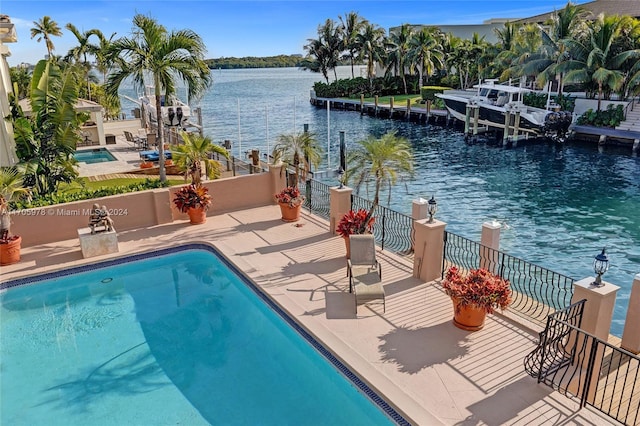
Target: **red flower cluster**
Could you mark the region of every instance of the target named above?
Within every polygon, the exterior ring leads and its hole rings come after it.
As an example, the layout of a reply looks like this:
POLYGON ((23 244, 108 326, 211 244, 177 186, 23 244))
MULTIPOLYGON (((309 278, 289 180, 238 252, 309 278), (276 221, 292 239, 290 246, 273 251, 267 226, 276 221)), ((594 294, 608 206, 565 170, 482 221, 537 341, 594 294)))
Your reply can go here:
POLYGON ((181 212, 186 213, 191 208, 202 208, 206 211, 212 203, 212 199, 210 194, 208 194, 208 188, 201 185, 190 184, 181 188, 178 192, 175 193, 173 201, 175 205, 181 212))
POLYGON ((496 308, 505 309, 511 304, 512 292, 510 288, 510 282, 492 273, 485 269, 472 269, 466 276, 462 276, 457 267, 451 267, 447 270, 445 279, 442 284, 447 294, 458 302, 458 306, 474 305, 484 310, 488 313, 493 313, 496 308))
MULTIPOLYGON (((351 210, 344 215, 340 221, 337 228, 337 233, 347 239, 349 235, 363 233, 360 231, 366 219, 368 212, 366 209, 360 209, 356 211, 351 210)), ((364 233, 372 233, 373 225, 375 221, 375 217, 371 217, 364 229, 364 233)))
POLYGON ((305 200, 305 196, 302 195, 297 187, 286 187, 277 194, 275 194, 275 198, 278 203, 285 203, 292 207, 302 204, 305 200))

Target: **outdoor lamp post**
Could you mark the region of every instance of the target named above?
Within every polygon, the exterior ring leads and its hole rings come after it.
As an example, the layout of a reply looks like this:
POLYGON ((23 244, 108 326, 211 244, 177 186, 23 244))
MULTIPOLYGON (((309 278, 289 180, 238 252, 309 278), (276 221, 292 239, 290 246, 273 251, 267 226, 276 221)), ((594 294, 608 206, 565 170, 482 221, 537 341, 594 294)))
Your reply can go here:
POLYGON ((429 219, 428 223, 433 223, 434 216, 437 211, 437 203, 433 195, 432 195, 431 199, 428 202, 428 209, 429 219))
POLYGON ((340 185, 338 189, 343 189, 344 187, 343 176, 344 178, 345 171, 341 166, 340 168, 337 173, 338 173, 338 176, 340 185))
POLYGON ((596 276, 596 280, 591 284, 597 287, 602 287, 604 284, 601 279, 601 277, 609 268, 609 259, 605 252, 605 248, 603 248, 601 253, 595 256, 593 265, 596 276))

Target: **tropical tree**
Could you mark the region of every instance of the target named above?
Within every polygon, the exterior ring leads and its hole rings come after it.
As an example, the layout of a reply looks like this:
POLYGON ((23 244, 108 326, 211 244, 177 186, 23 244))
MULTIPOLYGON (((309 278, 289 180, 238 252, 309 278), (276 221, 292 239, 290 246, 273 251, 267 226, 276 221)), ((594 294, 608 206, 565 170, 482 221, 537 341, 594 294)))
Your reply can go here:
POLYGON ((133 20, 136 29, 132 37, 124 37, 113 42, 112 47, 112 54, 119 57, 118 68, 109 77, 107 83, 107 93, 116 97, 120 86, 128 77, 143 93, 150 77, 154 90, 156 115, 158 128, 159 172, 161 182, 167 181, 164 160, 164 133, 162 129, 162 119, 161 98, 164 93, 167 99, 176 93, 176 79, 180 79, 186 85, 190 99, 203 93, 209 86, 212 81, 209 68, 204 60, 206 48, 201 38, 192 30, 181 30, 169 32, 152 18, 138 13, 133 20))
POLYGON ((29 99, 32 112, 29 117, 20 112, 13 118, 14 132, 17 154, 20 160, 26 164, 24 181, 26 186, 33 187, 35 193, 42 195, 56 192, 60 182, 70 182, 78 175, 74 167, 75 161, 72 156, 77 144, 80 140, 79 131, 80 126, 89 116, 85 113, 77 113, 75 108, 78 97, 79 76, 75 67, 61 68, 56 62, 41 60, 34 69, 32 76, 29 99))
POLYGON ((585 20, 588 14, 587 10, 574 4, 568 3, 565 8, 552 15, 549 30, 541 29, 541 34, 542 46, 524 63, 524 73, 529 74, 539 72, 537 78, 538 83, 542 88, 549 81, 557 78, 558 84, 558 92, 560 96, 564 88, 564 73, 558 71, 562 63, 570 59, 570 54, 567 48, 567 41, 579 36, 579 32, 585 27, 585 20))
POLYGON ((372 82, 375 75, 375 63, 382 63, 386 57, 386 54, 384 46, 385 42, 385 30, 377 25, 366 22, 360 34, 358 34, 358 43, 361 47, 361 52, 362 58, 366 61, 367 69, 367 77, 369 80, 369 84, 372 85, 372 82))
POLYGON ((30 196, 30 190, 23 186, 23 174, 17 167, 2 167, 0 170, 0 240, 5 241, 11 237, 11 221, 10 212, 11 208, 10 203, 30 196))
POLYGON ((477 37, 477 33, 474 33, 474 37, 470 40, 465 40, 455 37, 451 37, 449 45, 450 49, 447 58, 447 66, 455 70, 459 80, 460 87, 464 89, 469 88, 473 81, 477 81, 478 71, 478 65, 479 59, 482 55, 486 44, 482 38, 477 37))
POLYGON ((331 59, 326 49, 321 40, 317 39, 308 39, 308 44, 303 47, 308 52, 307 57, 304 58, 301 63, 301 68, 304 70, 308 70, 314 72, 321 72, 328 85, 329 81, 328 73, 331 59))
POLYGON ((10 71, 10 78, 13 85, 13 91, 18 100, 26 98, 28 96, 31 79, 31 75, 28 67, 24 66, 19 66, 15 67, 11 67, 9 71, 10 71))
POLYGON ((387 40, 387 73, 393 71, 395 75, 400 75, 403 83, 404 94, 408 94, 408 91, 405 74, 411 66, 409 59, 410 42, 413 32, 412 27, 408 24, 404 24, 396 31, 392 31, 387 40))
POLYGON ((331 19, 327 19, 324 24, 318 28, 319 39, 324 47, 325 53, 327 60, 327 66, 329 70, 333 70, 334 74, 334 80, 337 80, 337 74, 336 67, 338 66, 341 53, 344 49, 342 33, 343 33, 343 27, 331 19))
POLYGON ((385 188, 389 190, 389 200, 391 196, 391 189, 399 177, 413 175, 413 156, 412 149, 407 139, 397 136, 395 131, 387 133, 379 138, 371 136, 364 140, 359 141, 356 149, 349 154, 348 161, 347 179, 353 177, 358 191, 362 185, 368 186, 370 184, 374 184, 374 195, 371 207, 366 218, 362 222, 362 229, 357 233, 364 233, 366 226, 372 217, 379 203, 380 192, 385 188))
POLYGON ((409 53, 410 60, 417 65, 419 72, 419 86, 424 85, 423 77, 425 73, 429 77, 433 75, 435 71, 444 67, 444 55, 439 29, 432 27, 425 27, 414 33, 409 42, 410 46, 409 53))
POLYGON ((210 179, 214 179, 219 178, 221 174, 220 163, 216 160, 212 159, 212 154, 219 154, 229 159, 229 153, 224 147, 214 144, 210 137, 206 137, 193 133, 181 132, 181 136, 184 143, 171 147, 172 157, 179 169, 183 171, 185 179, 189 176, 193 184, 197 186, 201 184, 202 174, 202 164, 204 164, 204 174, 210 179))
POLYGON ((62 31, 58 24, 48 16, 45 16, 38 21, 33 21, 34 27, 30 29, 31 39, 37 37, 36 41, 39 42, 44 39, 47 50, 48 56, 51 60, 53 58, 52 53, 55 48, 50 36, 62 36, 62 31))
POLYGON ((293 167, 294 173, 290 179, 289 186, 297 187, 299 179, 305 180, 312 167, 317 167, 321 160, 322 150, 313 132, 300 132, 296 133, 281 134, 277 138, 277 142, 272 151, 273 163, 283 162, 288 166, 293 167))
POLYGON ((95 55, 99 49, 98 46, 91 44, 89 39, 92 35, 98 37, 99 30, 93 29, 83 32, 79 30, 71 23, 67 23, 65 27, 67 29, 75 36, 78 42, 78 45, 70 49, 66 55, 65 60, 73 61, 75 63, 81 66, 85 75, 85 79, 87 83, 87 94, 89 99, 91 99, 91 81, 90 77, 91 65, 88 60, 88 55, 95 55))
POLYGON ((351 74, 354 79, 354 64, 360 53, 361 48, 359 34, 367 21, 361 17, 355 12, 350 12, 344 17, 340 17, 341 24, 343 29, 342 35, 343 37, 342 44, 347 53, 345 56, 349 59, 351 67, 351 74))
POLYGON ((589 84, 593 83, 596 87, 598 98, 597 110, 600 110, 602 97, 608 97, 612 91, 616 91, 623 86, 625 76, 620 68, 624 62, 637 55, 636 51, 628 51, 616 52, 615 43, 621 29, 621 19, 617 16, 601 16, 591 25, 588 37, 581 39, 568 39, 567 43, 573 59, 564 62, 558 68, 559 72, 566 72, 565 79, 568 82, 589 84))
POLYGON ((100 30, 96 30, 96 34, 99 40, 99 44, 94 54, 96 59, 96 67, 103 77, 103 83, 107 81, 107 74, 114 64, 119 58, 113 55, 113 50, 111 46, 116 33, 112 33, 110 37, 106 38, 100 30))

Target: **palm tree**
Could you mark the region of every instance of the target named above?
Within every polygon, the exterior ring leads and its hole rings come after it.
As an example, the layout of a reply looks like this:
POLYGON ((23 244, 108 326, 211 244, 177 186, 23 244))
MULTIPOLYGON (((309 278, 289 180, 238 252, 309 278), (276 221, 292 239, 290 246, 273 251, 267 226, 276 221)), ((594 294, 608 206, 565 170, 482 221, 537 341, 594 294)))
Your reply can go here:
POLYGON ((573 59, 563 62, 558 68, 558 72, 566 72, 565 78, 566 82, 593 83, 597 86, 598 100, 597 108, 600 109, 603 95, 608 96, 611 91, 616 91, 623 85, 625 76, 620 69, 623 63, 638 54, 632 50, 617 52, 615 48, 615 43, 620 33, 621 18, 616 16, 609 16, 605 17, 601 15, 591 26, 588 38, 584 40, 573 39, 566 41, 573 59))
POLYGON ((42 195, 56 192, 59 182, 71 182, 78 174, 74 168, 75 162, 71 155, 80 139, 79 132, 80 124, 88 118, 87 113, 78 113, 75 108, 78 97, 79 82, 80 78, 75 67, 61 67, 53 61, 41 60, 34 68, 29 99, 32 112, 29 117, 19 114, 13 121, 17 155, 22 162, 28 165, 25 171, 25 182, 27 186, 33 187, 36 193, 42 195))
POLYGON ((97 50, 95 51, 96 63, 96 68, 101 72, 103 77, 102 81, 105 82, 107 81, 107 74, 114 62, 118 59, 117 57, 113 58, 110 54, 112 51, 111 45, 116 34, 115 32, 107 39, 104 35, 100 30, 96 30, 96 34, 99 39, 99 44, 97 50))
POLYGON ((308 39, 308 44, 303 47, 308 52, 308 56, 302 61, 301 66, 302 70, 308 70, 314 72, 321 72, 327 83, 329 83, 328 73, 330 60, 329 54, 321 41, 316 39, 308 39))
POLYGON ((341 25, 337 25, 335 21, 327 19, 324 25, 321 25, 318 29, 319 39, 324 47, 327 60, 327 68, 334 71, 334 78, 337 82, 337 73, 336 68, 339 63, 339 59, 341 54, 344 49, 342 33, 343 33, 343 28, 341 25))
POLYGON ((88 98, 91 99, 91 91, 90 74, 91 66, 87 59, 87 55, 91 54, 95 55, 98 50, 98 46, 91 44, 89 38, 93 35, 98 37, 99 30, 93 29, 83 32, 79 31, 73 24, 69 23, 64 27, 67 29, 75 36, 78 42, 78 46, 71 48, 68 52, 65 58, 67 60, 72 60, 77 64, 81 65, 84 71, 87 83, 87 88, 88 98))
POLYGON ((184 143, 171 148, 172 156, 178 167, 185 173, 185 180, 189 175, 193 184, 197 186, 201 184, 202 172, 202 165, 204 162, 205 170, 205 175, 210 179, 214 179, 219 178, 221 174, 220 165, 217 160, 211 159, 211 154, 219 154, 229 159, 229 153, 224 147, 214 144, 210 138, 201 136, 193 133, 181 132, 181 136, 184 143))
POLYGON ((47 50, 49 59, 53 59, 52 53, 55 48, 50 36, 62 36, 62 31, 58 24, 48 16, 45 16, 38 21, 33 21, 34 27, 30 29, 31 39, 38 37, 36 41, 39 42, 44 39, 47 50))
POLYGON ((0 240, 7 240, 11 235, 10 228, 11 224, 10 211, 10 203, 19 199, 29 197, 30 191, 23 186, 23 173, 15 167, 9 168, 3 168, 0 168, 0 240))
POLYGON ((109 76, 107 84, 107 93, 117 97, 118 88, 129 77, 143 93, 149 76, 152 80, 155 93, 155 105, 158 130, 159 169, 160 181, 166 181, 166 172, 164 162, 164 133, 162 129, 162 118, 161 99, 163 92, 167 98, 176 93, 176 78, 182 80, 186 85, 190 99, 203 93, 209 86, 212 81, 209 68, 204 60, 206 48, 201 38, 191 30, 182 30, 169 32, 152 18, 137 13, 133 21, 137 30, 132 38, 125 37, 117 40, 111 45, 113 54, 120 57, 119 68, 109 76))
POLYGON ((412 149, 407 139, 396 135, 396 131, 387 133, 379 138, 371 136, 364 140, 359 141, 356 149, 349 154, 347 179, 352 176, 356 179, 355 185, 358 191, 363 184, 368 185, 372 181, 375 186, 373 202, 366 218, 362 223, 362 228, 359 233, 364 233, 366 226, 372 218, 376 208, 379 204, 380 191, 385 188, 389 188, 389 199, 391 195, 391 188, 397 181, 398 177, 405 175, 411 175, 413 171, 413 156, 412 149))
POLYGON ((389 73, 392 69, 396 75, 400 74, 403 84, 404 94, 408 94, 408 90, 407 86, 405 73, 408 68, 412 68, 411 63, 407 64, 410 46, 410 41, 412 37, 412 27, 408 24, 403 24, 398 31, 391 32, 387 42, 388 63, 387 68, 387 73, 389 73))
POLYGON ((366 22, 366 21, 355 12, 351 12, 344 17, 339 17, 343 28, 343 38, 342 42, 344 47, 347 51, 346 57, 350 60, 352 78, 354 78, 354 62, 359 57, 360 47, 361 49, 360 41, 358 36, 366 22))
POLYGON ((289 186, 297 187, 299 179, 305 180, 312 166, 316 167, 320 164, 322 152, 314 133, 310 132, 301 132, 293 134, 282 134, 278 136, 277 142, 272 151, 273 163, 283 162, 288 166, 294 168, 294 174, 290 179, 289 186), (299 175, 301 168, 302 163, 302 173, 300 177, 299 175))
POLYGON ((409 55, 413 62, 418 64, 419 76, 419 86, 424 85, 423 77, 426 72, 428 78, 433 75, 436 70, 444 67, 444 53, 442 49, 442 44, 440 38, 440 31, 435 28, 427 28, 425 27, 414 34, 410 41, 410 46, 409 55))
POLYGON ((362 32, 358 36, 358 43, 361 47, 362 56, 367 65, 367 77, 371 86, 375 73, 375 64, 383 62, 386 56, 384 48, 385 30, 377 25, 366 22, 363 27, 362 32))

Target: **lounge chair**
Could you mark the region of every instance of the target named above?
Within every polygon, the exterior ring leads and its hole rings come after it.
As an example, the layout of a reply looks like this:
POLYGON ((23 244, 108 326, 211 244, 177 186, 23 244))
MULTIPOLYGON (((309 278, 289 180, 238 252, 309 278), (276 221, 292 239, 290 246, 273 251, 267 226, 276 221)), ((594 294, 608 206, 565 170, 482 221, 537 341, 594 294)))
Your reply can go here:
POLYGON ((356 314, 358 306, 374 300, 382 300, 383 307, 383 311, 386 310, 384 289, 381 280, 381 266, 376 258, 375 240, 373 234, 365 234, 363 235, 350 235, 350 259, 347 260, 347 274, 349 278, 349 291, 355 293, 356 314))

